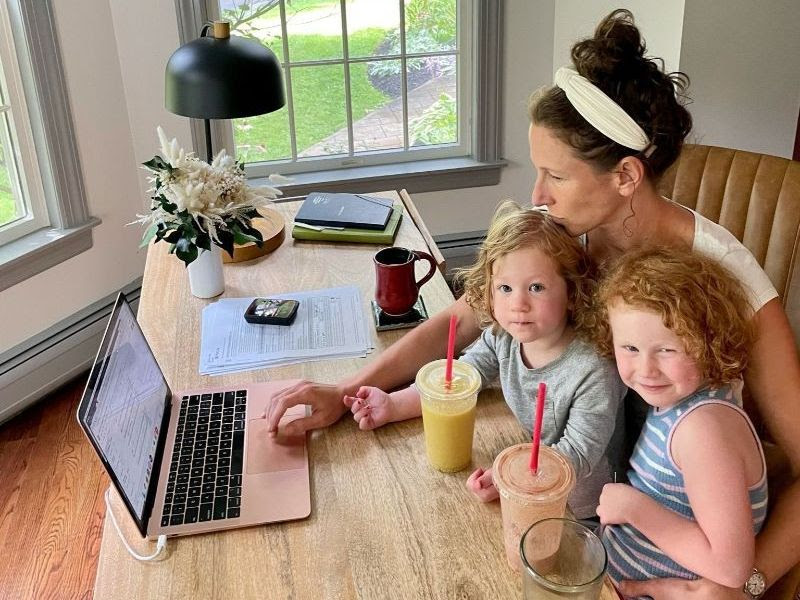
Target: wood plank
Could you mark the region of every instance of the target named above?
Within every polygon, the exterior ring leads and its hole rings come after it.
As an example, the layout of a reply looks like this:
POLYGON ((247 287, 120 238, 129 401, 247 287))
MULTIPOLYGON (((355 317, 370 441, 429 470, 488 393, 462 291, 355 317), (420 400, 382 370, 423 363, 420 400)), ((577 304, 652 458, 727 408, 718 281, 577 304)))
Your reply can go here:
POLYGON ((0 598, 91 598, 97 563, 104 510, 102 494, 109 483, 95 455, 77 424, 75 412, 86 380, 78 378, 0 428, 0 475, 4 484, 0 490, 0 540, 3 558, 0 562, 0 598))

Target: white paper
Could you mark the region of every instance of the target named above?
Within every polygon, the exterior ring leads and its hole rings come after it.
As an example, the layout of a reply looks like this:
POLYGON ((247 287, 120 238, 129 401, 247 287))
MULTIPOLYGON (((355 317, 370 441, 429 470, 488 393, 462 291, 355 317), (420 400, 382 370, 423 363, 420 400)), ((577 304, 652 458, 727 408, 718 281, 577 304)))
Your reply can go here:
POLYGON ((284 299, 295 299, 299 301, 297 316, 291 326, 249 324, 245 321, 243 314, 254 298, 226 298, 208 305, 203 311, 199 370, 201 374, 215 375, 316 360, 335 358, 363 357, 373 346, 364 317, 359 289, 352 286, 269 296, 284 299))

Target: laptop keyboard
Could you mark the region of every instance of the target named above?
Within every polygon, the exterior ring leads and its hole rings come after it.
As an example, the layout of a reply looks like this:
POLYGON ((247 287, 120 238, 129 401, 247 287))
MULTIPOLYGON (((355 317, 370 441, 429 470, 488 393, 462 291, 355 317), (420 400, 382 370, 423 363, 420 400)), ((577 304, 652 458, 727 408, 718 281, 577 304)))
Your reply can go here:
POLYGON ((173 449, 161 523, 161 527, 240 517, 245 419, 247 395, 246 389, 218 393, 186 396, 182 397, 175 442, 173 449))

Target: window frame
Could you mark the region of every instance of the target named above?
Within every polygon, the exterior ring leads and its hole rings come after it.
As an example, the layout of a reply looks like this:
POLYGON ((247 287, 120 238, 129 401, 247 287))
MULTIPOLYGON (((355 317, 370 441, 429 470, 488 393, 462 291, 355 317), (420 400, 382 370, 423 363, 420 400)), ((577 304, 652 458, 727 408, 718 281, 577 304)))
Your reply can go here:
MULTIPOLYGON (((314 165, 311 159, 304 159, 289 168, 285 162, 267 162, 247 169, 249 177, 260 183, 270 171, 292 176, 292 183, 279 186, 287 194, 303 194, 322 185, 328 190, 369 191, 379 187, 406 188, 410 193, 498 184, 505 161, 501 158, 501 97, 503 0, 478 0, 470 2, 472 27, 469 36, 473 42, 470 48, 459 48, 459 52, 468 54, 469 72, 457 75, 469 77, 473 94, 460 94, 459 103, 471 101, 470 119, 462 121, 463 131, 468 132, 467 148, 462 156, 437 156, 427 147, 409 149, 415 156, 412 160, 375 159, 351 166, 352 157, 344 157, 345 165, 333 166, 314 165)), ((214 0, 175 0, 181 44, 196 38, 203 24, 213 18, 214 0)), ((232 126, 228 120, 211 120, 212 142, 215 148, 233 148, 232 126)), ((202 120, 192 119, 192 134, 194 150, 200 156, 206 155, 202 120)))
POLYGON ((27 111, 24 116, 28 119, 43 191, 43 198, 49 220, 49 226, 41 227, 15 240, 0 245, 0 292, 92 247, 92 228, 101 222, 89 214, 59 43, 52 0, 7 0, 7 7, 27 111))
POLYGON ((0 6, 0 109, 3 108, 4 91, 8 108, 0 116, 0 120, 7 119, 6 123, 0 123, 0 136, 5 138, 7 132, 10 149, 15 150, 6 159, 12 186, 19 188, 17 192, 23 194, 21 199, 24 206, 24 215, 6 224, 0 224, 0 246, 50 224, 36 157, 32 131, 28 119, 23 117, 28 114, 28 110, 17 60, 17 54, 13 39, 10 19, 6 5, 0 6))

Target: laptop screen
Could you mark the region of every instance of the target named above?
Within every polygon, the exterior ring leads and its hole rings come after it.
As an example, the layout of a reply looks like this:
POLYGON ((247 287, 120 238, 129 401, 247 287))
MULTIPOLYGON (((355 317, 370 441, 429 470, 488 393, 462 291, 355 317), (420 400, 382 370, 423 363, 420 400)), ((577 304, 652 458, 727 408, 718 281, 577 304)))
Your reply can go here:
POLYGON ((145 528, 152 502, 154 468, 158 472, 160 465, 159 440, 165 433, 169 389, 164 377, 127 301, 120 293, 113 310, 78 411, 79 421, 95 447, 141 529, 145 528))

